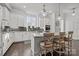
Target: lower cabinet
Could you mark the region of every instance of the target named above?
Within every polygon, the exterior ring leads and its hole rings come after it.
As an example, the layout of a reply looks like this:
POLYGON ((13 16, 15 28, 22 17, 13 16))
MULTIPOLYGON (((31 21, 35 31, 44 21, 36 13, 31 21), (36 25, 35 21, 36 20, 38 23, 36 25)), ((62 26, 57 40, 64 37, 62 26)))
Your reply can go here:
POLYGON ((13 32, 15 33, 12 32, 10 33, 4 33, 3 36, 3 56, 5 53, 12 44, 14 42, 19 42, 23 41, 32 40, 33 38, 33 33, 31 32, 13 32))
POLYGON ((14 42, 26 41, 29 40, 33 39, 33 33, 31 32, 15 32, 15 38, 14 42))
POLYGON ((14 42, 18 42, 23 41, 23 37, 22 32, 15 32, 14 42))
POLYGON ((3 34, 3 56, 5 53, 11 45, 12 44, 14 40, 13 39, 13 35, 12 34, 14 33, 7 33, 3 34))
POLYGON ((30 40, 28 39, 29 37, 27 32, 23 32, 22 36, 23 34, 23 41, 30 40))
POLYGON ((24 32, 23 35, 23 40, 32 40, 33 34, 32 32, 24 32))

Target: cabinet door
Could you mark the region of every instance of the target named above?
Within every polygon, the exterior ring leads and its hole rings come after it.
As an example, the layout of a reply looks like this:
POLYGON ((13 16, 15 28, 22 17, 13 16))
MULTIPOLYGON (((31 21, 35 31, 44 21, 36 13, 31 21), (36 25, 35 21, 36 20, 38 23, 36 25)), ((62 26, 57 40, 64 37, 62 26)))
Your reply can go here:
POLYGON ((32 40, 33 38, 33 33, 32 32, 28 32, 28 40, 32 40))
POLYGON ((5 7, 3 7, 3 18, 7 20, 9 19, 9 12, 7 8, 5 7))
POLYGON ((2 13, 3 19, 3 26, 8 26, 9 24, 9 12, 7 8, 5 7, 3 7, 3 12, 2 10, 3 15, 2 13))
POLYGON ((18 26, 22 26, 21 18, 22 17, 18 15, 18 26))
POLYGON ((2 14, 2 10, 3 10, 1 5, 0 7, 0 24, 1 26, 2 14))
POLYGON ((8 22, 9 20, 9 11, 5 6, 5 18, 8 22))
POLYGON ((15 33, 15 37, 14 41, 17 42, 23 41, 23 36, 22 32, 17 32, 15 33))
MULTIPOLYGON (((2 44, 1 35, 1 27, 2 15, 2 6, 0 6, 0 48, 2 44)), ((1 47, 0 49, 1 51, 1 47)))
POLYGON ((12 28, 15 28, 15 20, 16 20, 14 15, 15 14, 11 13, 11 19, 10 24, 12 28))
POLYGON ((28 40, 28 33, 27 32, 23 32, 23 39, 24 41, 28 40))
POLYGON ((14 41, 14 36, 13 32, 10 32, 10 37, 9 42, 11 45, 14 41))
POLYGON ((12 28, 16 28, 18 26, 17 21, 18 23, 17 19, 17 15, 14 13, 10 13, 9 17, 10 15, 10 19, 9 22, 10 20, 9 24, 10 24, 12 28))
POLYGON ((3 34, 3 55, 5 53, 10 46, 9 41, 10 37, 10 33, 7 33, 3 34))

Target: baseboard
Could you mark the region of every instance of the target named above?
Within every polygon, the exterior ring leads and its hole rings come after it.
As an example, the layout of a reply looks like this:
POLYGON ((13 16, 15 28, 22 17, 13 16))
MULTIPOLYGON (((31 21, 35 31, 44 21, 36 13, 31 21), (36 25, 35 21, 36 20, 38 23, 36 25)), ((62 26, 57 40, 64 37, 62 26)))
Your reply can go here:
POLYGON ((19 43, 31 43, 31 40, 27 40, 23 41, 14 42, 12 42, 16 44, 19 43))
POLYGON ((31 44, 31 40, 27 40, 23 42, 25 43, 23 44, 31 44))
POLYGON ((4 57, 7 52, 11 47, 14 43, 13 42, 4 54, 3 55, 4 57))
POLYGON ((14 44, 23 43, 25 42, 23 41, 19 41, 17 42, 13 42, 14 44))

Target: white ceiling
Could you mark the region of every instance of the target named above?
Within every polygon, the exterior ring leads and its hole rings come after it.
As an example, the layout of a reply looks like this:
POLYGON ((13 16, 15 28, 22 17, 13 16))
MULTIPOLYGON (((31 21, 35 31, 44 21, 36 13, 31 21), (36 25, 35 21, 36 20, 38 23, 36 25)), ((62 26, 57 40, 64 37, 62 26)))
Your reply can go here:
MULTIPOLYGON (((12 10, 15 10, 20 11, 25 13, 29 13, 38 14, 42 11, 43 5, 42 3, 10 3, 9 5, 11 6, 12 10), (26 6, 26 8, 23 7, 26 6)), ((79 3, 61 3, 60 6, 61 13, 71 13, 72 12, 72 8, 76 8, 76 12, 79 12, 79 3)), ((47 12, 48 11, 52 11, 52 13, 57 12, 58 12, 59 8, 58 10, 59 5, 58 7, 59 4, 57 3, 45 3, 46 7, 47 12)))

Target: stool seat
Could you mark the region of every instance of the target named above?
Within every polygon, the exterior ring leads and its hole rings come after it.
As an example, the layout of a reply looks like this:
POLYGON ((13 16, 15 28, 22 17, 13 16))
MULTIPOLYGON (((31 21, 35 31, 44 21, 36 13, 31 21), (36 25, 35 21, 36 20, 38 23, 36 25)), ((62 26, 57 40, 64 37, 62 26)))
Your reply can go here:
POLYGON ((53 47, 53 44, 49 44, 44 46, 45 48, 49 48, 53 47))

